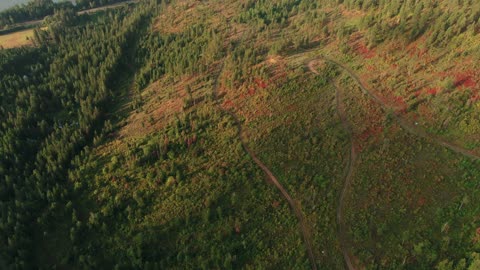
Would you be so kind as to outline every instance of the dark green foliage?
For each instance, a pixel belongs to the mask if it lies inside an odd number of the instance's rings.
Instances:
[[[87,25],[83,27],[66,31],[51,44],[37,49],[21,49],[9,51],[0,51],[2,62],[0,68],[2,75],[0,84],[2,85],[0,114],[2,125],[0,131],[1,142],[0,149],[1,199],[2,203],[1,220],[5,221],[0,232],[0,255],[6,264],[16,268],[30,268],[36,263],[31,260],[33,244],[40,247],[50,241],[43,231],[47,232],[56,224],[54,220],[66,214],[70,211],[61,207],[70,197],[71,187],[65,180],[71,161],[94,136],[101,124],[102,114],[110,96],[109,83],[115,75],[125,49],[132,41],[134,31],[142,21],[142,13],[137,11],[128,16],[128,10],[108,14],[105,25]],[[65,243],[66,253],[71,247],[66,239],[61,239]]]
[[[51,0],[33,0],[28,3],[23,5],[18,5],[14,7],[1,12],[0,13],[0,29],[10,25],[27,21],[43,19],[45,16],[53,14],[55,9],[73,8],[73,4],[67,0],[67,2],[55,3]]]
[[[176,34],[159,35],[155,33],[149,35],[141,42],[137,60],[138,63],[145,63],[144,67],[140,72],[136,79],[136,87],[141,90],[147,85],[158,79],[163,75],[167,74],[173,76],[178,76],[197,73],[204,72],[206,68],[206,64],[216,60],[222,55],[221,41],[221,36],[213,29],[207,29],[207,26],[202,24],[193,24],[186,29],[186,31]]]
[[[301,1],[297,0],[279,1],[258,1],[250,0],[242,4],[244,11],[240,13],[237,20],[241,23],[249,23],[257,26],[261,29],[264,27],[274,23],[279,25],[285,24],[290,16],[293,15],[294,9]]]
[[[172,122],[162,130],[128,145],[128,150],[111,153],[112,158],[106,160],[93,154],[82,155],[76,169],[71,175],[71,180],[80,184],[86,178],[92,180],[85,184],[84,201],[96,200],[89,210],[87,225],[82,231],[85,238],[76,241],[80,256],[91,259],[85,263],[75,262],[90,268],[102,267],[141,268],[156,264],[161,268],[200,269],[223,268],[242,268],[246,266],[263,265],[267,261],[274,263],[281,261],[285,265],[304,265],[305,259],[301,246],[294,252],[295,256],[284,259],[273,253],[271,258],[256,258],[261,254],[268,254],[270,246],[263,242],[274,238],[275,225],[295,229],[293,217],[288,217],[288,206],[283,204],[279,209],[272,209],[270,203],[278,198],[275,192],[264,184],[261,173],[241,150],[237,151],[238,140],[234,122],[211,107],[203,106]],[[261,231],[256,226],[261,223],[265,227]],[[287,217],[287,224],[279,223]],[[295,230],[292,237],[298,237]],[[73,229],[77,235],[79,229]],[[105,195],[97,197],[96,193]]]

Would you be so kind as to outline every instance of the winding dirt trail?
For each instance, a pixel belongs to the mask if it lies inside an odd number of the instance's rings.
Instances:
[[[345,169],[345,175],[343,187],[339,199],[339,204],[336,211],[338,230],[338,236],[340,243],[340,247],[344,257],[344,259],[347,269],[351,270],[355,270],[355,269],[351,255],[347,247],[347,238],[346,225],[344,221],[344,216],[345,200],[347,192],[350,188],[354,173],[357,156],[356,146],[353,137],[353,130],[349,122],[343,101],[343,97],[338,85],[334,83],[336,99],[336,110],[345,131],[349,134],[350,142],[350,151],[348,160]],[[309,70],[316,75],[320,75],[314,66],[314,61],[309,61],[308,66]]]
[[[437,144],[447,148],[454,152],[476,160],[480,160],[480,154],[474,152],[470,150],[464,148],[454,143],[448,141],[440,137],[433,134],[428,133],[423,129],[412,124],[398,113],[394,113],[393,116],[395,120],[399,123],[401,127],[407,131],[412,134],[431,141]],[[337,61],[332,59],[325,56],[320,56],[320,58],[335,65],[339,67],[348,73],[351,78],[354,79],[364,93],[366,94],[382,107],[385,112],[392,108],[390,107],[383,101],[365,86],[357,75],[350,68],[343,64]],[[311,60],[308,65],[311,70],[313,65],[316,60]]]
[[[311,239],[312,239],[310,231],[305,220],[304,216],[298,203],[294,200],[283,186],[271,171],[256,155],[248,146],[247,141],[243,133],[243,128],[239,119],[232,111],[222,108],[218,100],[218,81],[222,71],[216,79],[214,83],[213,95],[215,99],[217,107],[223,112],[231,116],[234,120],[237,127],[237,135],[241,142],[242,146],[247,153],[252,159],[261,169],[267,176],[270,182],[279,190],[282,195],[287,201],[290,207],[299,221],[300,229],[305,246],[307,250],[307,254],[311,265],[312,270],[317,270],[316,258],[313,251]],[[223,71],[223,63],[221,69]]]
[[[339,206],[337,209],[337,221],[339,225],[339,231],[338,233],[342,251],[346,265],[349,270],[355,270],[351,256],[346,246],[347,236],[343,212],[344,208],[345,197],[352,180],[358,153],[357,154],[353,138],[353,131],[348,121],[345,109],[342,101],[343,99],[339,89],[335,84],[336,92],[337,112],[346,131],[350,134],[351,146],[350,155],[346,170],[346,175],[344,185],[340,195]],[[433,142],[449,149],[454,152],[475,160],[480,160],[480,155],[451,142],[449,142],[438,136],[428,133],[423,129],[412,124],[398,113],[394,113],[393,117],[403,129],[412,134]],[[322,55],[319,58],[331,63],[343,69],[359,86],[363,92],[381,106],[386,113],[391,108],[383,101],[365,86],[352,69],[337,61]],[[313,74],[320,75],[315,68],[315,63],[316,59],[308,62],[307,66]]]
[[[348,132],[350,139],[350,152],[349,157],[345,171],[346,171],[344,183],[343,188],[341,192],[339,201],[339,205],[337,209],[337,221],[339,228],[338,234],[341,246],[342,251],[346,265],[349,270],[355,270],[352,260],[351,255],[347,247],[347,238],[346,225],[344,219],[345,200],[347,192],[350,188],[354,173],[357,156],[356,146],[353,137],[353,130],[348,120],[347,115],[343,101],[343,97],[341,91],[335,83],[336,94],[336,98],[337,112],[340,119],[344,128]]]

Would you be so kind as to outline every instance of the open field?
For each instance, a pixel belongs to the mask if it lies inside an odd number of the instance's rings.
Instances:
[[[31,40],[32,37],[33,39],[33,29],[27,29],[29,30],[24,30],[17,32],[11,33],[4,35],[0,35],[0,47],[2,47],[6,49],[24,46],[32,46],[33,44]]]

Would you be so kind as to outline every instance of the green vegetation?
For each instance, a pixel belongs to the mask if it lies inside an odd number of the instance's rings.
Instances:
[[[328,70],[319,77],[301,71],[291,71],[291,77],[277,82],[268,88],[272,90],[264,99],[265,106],[269,108],[271,116],[259,114],[250,118],[246,130],[254,152],[258,153],[259,157],[276,175],[292,196],[300,205],[310,227],[316,254],[318,260],[317,264],[323,269],[338,269],[343,267],[343,260],[337,237],[336,210],[339,192],[343,183],[344,171],[346,159],[346,145],[348,141],[338,119],[335,108],[335,91],[328,78]],[[251,102],[256,101],[246,101],[247,108],[256,108]]]
[[[118,1],[77,1],[77,6],[38,0],[0,13],[0,27],[45,17],[46,28],[31,30],[31,47],[0,49],[0,269],[309,269],[478,269],[480,262],[480,142],[479,51],[480,5],[473,1],[402,1],[344,0],[204,1],[184,0],[164,1],[150,0],[90,14],[76,11]]]
[[[52,0],[33,0],[28,3],[23,5],[18,5],[14,7],[1,12],[0,13],[0,28],[2,29],[10,25],[27,21],[43,19],[47,15],[53,14],[56,5],[61,6],[73,6],[71,2],[67,2],[59,4],[55,4]]]
[[[63,207],[71,198],[72,185],[66,179],[73,158],[99,134],[103,112],[112,93],[108,86],[116,74],[116,67],[121,62],[123,49],[131,42],[133,30],[140,26],[142,13],[139,11],[127,16],[128,10],[124,10],[113,16],[105,17],[107,24],[88,25],[77,31],[64,31],[65,35],[57,42],[37,48],[2,51],[2,111],[1,115],[2,127],[1,131],[2,143],[1,150],[2,196],[2,245],[1,249],[2,261],[9,265],[28,268],[34,265],[32,245],[50,245],[49,229],[58,225],[58,220],[73,209]],[[68,257],[60,257],[56,259],[67,260]],[[107,39],[103,33],[109,33]],[[43,44],[42,39],[36,42]]]
[[[477,190],[472,185],[478,185],[478,166],[457,154],[453,154],[442,147],[407,133],[391,120],[374,104],[361,94],[360,90],[347,80],[345,84],[348,106],[359,113],[351,118],[359,147],[359,163],[346,206],[347,212],[347,222],[352,246],[355,254],[367,268],[393,269],[415,267],[426,269],[434,265],[438,267],[449,260],[452,264],[470,262],[472,251],[478,250],[474,239],[476,232],[476,223],[471,217],[478,211]]]

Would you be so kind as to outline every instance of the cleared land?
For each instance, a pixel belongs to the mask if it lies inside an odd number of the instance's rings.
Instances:
[[[29,30],[25,30],[8,34],[6,35],[1,35],[0,38],[0,47],[2,47],[6,49],[11,48],[13,48],[23,46],[27,46],[32,45],[32,43],[31,39],[33,36],[33,29],[27,29]]]
[[[31,39],[33,36],[33,27],[34,27],[43,23],[43,20],[38,20],[34,21],[30,21],[18,24],[12,27],[32,26],[32,29],[23,30],[3,35],[0,35],[0,46],[6,49],[33,45]],[[77,13],[79,15],[97,13],[95,12],[103,11],[109,9],[116,8],[133,3],[137,3],[139,1],[132,0],[101,7],[81,11]]]

